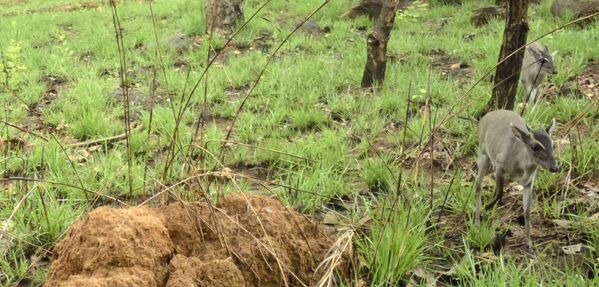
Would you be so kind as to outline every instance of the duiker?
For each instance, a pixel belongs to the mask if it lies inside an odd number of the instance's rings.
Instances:
[[[554,54],[551,54],[547,46],[541,46],[538,42],[534,42],[526,47],[522,65],[521,79],[524,89],[524,94],[523,101],[528,97],[528,105],[534,105],[538,93],[538,89],[541,84],[544,81],[547,74],[551,74],[554,75],[558,73],[554,61]]]
[[[534,182],[538,168],[543,168],[552,172],[559,172],[560,168],[553,157],[552,141],[550,136],[556,125],[555,118],[548,127],[534,132],[517,113],[507,110],[498,110],[486,114],[479,122],[479,149],[477,162],[478,168],[478,175],[476,181],[476,199],[475,220],[476,226],[480,225],[481,191],[481,183],[484,177],[494,170],[496,183],[494,196],[492,200],[485,208],[489,209],[502,199],[504,178],[510,179],[524,186],[523,195],[523,206],[527,245],[532,248],[530,236],[530,211]]]

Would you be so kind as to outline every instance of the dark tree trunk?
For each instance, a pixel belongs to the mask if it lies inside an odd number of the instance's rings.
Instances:
[[[367,39],[367,59],[361,84],[363,88],[371,87],[375,84],[381,85],[383,83],[385,74],[387,57],[386,52],[389,36],[393,26],[395,17],[396,4],[396,0],[384,0],[382,8],[372,33],[370,33]]]
[[[494,86],[491,99],[487,104],[486,111],[490,111],[494,109],[507,109],[511,110],[514,108],[515,98],[523,60],[525,49],[523,48],[526,44],[528,29],[527,16],[528,4],[528,0],[512,0],[507,3],[505,27],[499,58],[499,62],[494,79]]]
[[[243,21],[243,0],[206,0],[206,13],[207,33],[214,33],[226,35],[234,32],[237,25]]]

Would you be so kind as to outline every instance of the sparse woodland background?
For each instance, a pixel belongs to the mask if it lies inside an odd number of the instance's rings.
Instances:
[[[321,243],[313,253],[337,250],[307,264],[291,264],[273,254],[262,281],[244,281],[247,286],[303,286],[378,286],[597,286],[599,231],[599,30],[597,1],[514,1],[526,6],[526,34],[502,47],[506,17],[519,16],[501,1],[403,1],[374,10],[352,11],[361,1],[206,0],[132,1],[0,0],[0,153],[0,284],[8,286],[43,286],[55,255],[71,248],[56,248],[75,222],[91,222],[100,206],[132,208],[105,212],[118,219],[137,212],[165,219],[145,207],[167,208],[167,204],[181,204],[199,217],[179,214],[156,228],[170,236],[188,231],[177,222],[218,230],[217,211],[229,208],[218,200],[234,195],[229,211],[258,226],[244,206],[250,202],[282,203],[273,209],[278,216],[311,222],[265,227],[273,234],[283,229],[303,243],[305,228],[334,229],[331,237],[305,239]],[[508,184],[503,205],[485,214],[480,229],[473,224],[475,161],[478,143],[475,118],[494,103],[493,95],[506,95],[497,84],[496,64],[507,51],[538,38],[556,53],[557,74],[543,84],[538,105],[526,108],[523,116],[534,129],[546,125],[554,117],[559,124],[554,136],[555,152],[563,172],[555,174],[540,172],[536,180],[531,232],[537,255],[532,259],[525,251],[520,187]],[[166,248],[157,270],[165,276],[181,258]],[[524,101],[517,75],[509,88],[515,106]],[[248,255],[232,252],[222,265],[233,270]],[[297,282],[283,266],[307,266]],[[206,9],[225,15],[219,26],[211,24]],[[239,234],[225,228],[205,242],[223,243],[220,236]],[[208,273],[199,273],[189,278],[208,284]],[[484,200],[490,200],[492,179],[485,182]],[[289,243],[278,233],[271,238],[287,248]],[[387,61],[367,63],[369,53]],[[588,19],[555,29],[584,16]],[[204,223],[185,219],[205,217]],[[273,197],[254,201],[254,196]],[[381,13],[389,21],[378,21]]]

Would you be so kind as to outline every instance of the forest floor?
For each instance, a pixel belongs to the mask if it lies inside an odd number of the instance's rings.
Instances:
[[[366,57],[366,37],[374,25],[367,17],[341,18],[353,1],[332,1],[322,7],[307,24],[279,45],[322,1],[245,0],[245,20],[258,13],[232,40],[206,35],[203,0],[117,1],[118,24],[108,1],[81,1],[1,0],[0,5],[0,99],[3,108],[0,123],[0,179],[0,285],[55,286],[64,280],[94,286],[117,282],[114,271],[140,275],[127,282],[141,286],[181,286],[192,283],[258,286],[313,286],[322,278],[335,278],[335,286],[581,286],[598,283],[599,228],[599,23],[562,29],[538,40],[556,52],[557,73],[543,84],[540,102],[523,116],[534,130],[547,126],[554,117],[559,124],[553,138],[561,173],[538,172],[531,218],[534,254],[528,252],[524,238],[521,186],[509,183],[503,203],[485,214],[480,228],[473,221],[477,124],[468,118],[483,108],[490,97],[493,73],[503,33],[503,21],[497,18],[476,29],[470,22],[471,11],[496,1],[466,1],[460,6],[417,3],[398,13],[388,47],[387,79],[375,92],[359,88]],[[543,0],[529,9],[530,41],[572,20],[550,15],[551,0]],[[483,201],[490,200],[494,182],[490,179],[484,183]],[[341,260],[333,273],[324,263],[335,261]],[[217,280],[223,274],[234,274],[226,284]],[[153,246],[145,246],[141,238],[151,239]],[[115,34],[123,35],[120,50]]]

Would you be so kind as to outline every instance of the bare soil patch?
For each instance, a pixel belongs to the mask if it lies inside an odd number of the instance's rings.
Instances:
[[[0,3],[0,7],[8,7],[15,6],[28,3],[30,1],[26,0],[11,0],[9,1],[5,1]]]
[[[51,104],[53,100],[57,98],[60,94],[68,85],[68,81],[65,77],[57,75],[46,75],[41,78],[41,80],[46,86],[46,90],[42,98],[36,103],[30,106],[28,117],[24,120],[24,124],[27,129],[37,131],[47,129],[54,132],[54,127],[50,127],[43,119],[43,110]]]
[[[580,75],[576,79],[578,86],[583,94],[590,99],[596,98],[599,94],[599,60],[590,63],[585,71]]]
[[[448,79],[452,79],[456,81],[460,86],[467,84],[474,76],[474,67],[462,61],[458,58],[448,54],[442,50],[438,49],[436,50],[431,50],[426,54],[431,58],[432,66],[433,70],[437,71],[444,77]]]
[[[545,91],[546,97],[551,101],[555,100],[559,96],[563,96],[576,98],[580,98],[584,97],[592,100],[599,95],[599,59],[594,61],[590,61],[587,68],[579,75],[570,79],[561,86],[557,86],[552,84],[547,87]]]
[[[313,273],[329,248],[333,244],[332,231],[285,207],[278,200],[269,197],[239,194],[233,194],[223,198],[212,208],[205,202],[186,203],[181,201],[168,206],[155,208],[142,206],[125,208],[100,207],[91,212],[82,220],[75,223],[64,239],[55,246],[53,260],[45,286],[191,286],[195,284],[202,286],[284,286],[286,282],[290,286],[313,285]]]
[[[68,12],[80,10],[85,9],[94,9],[102,6],[102,1],[95,1],[93,2],[86,2],[80,3],[59,5],[27,10],[23,11],[14,12],[6,13],[2,14],[3,17],[8,17],[15,16],[23,14],[34,14],[54,12]]]

